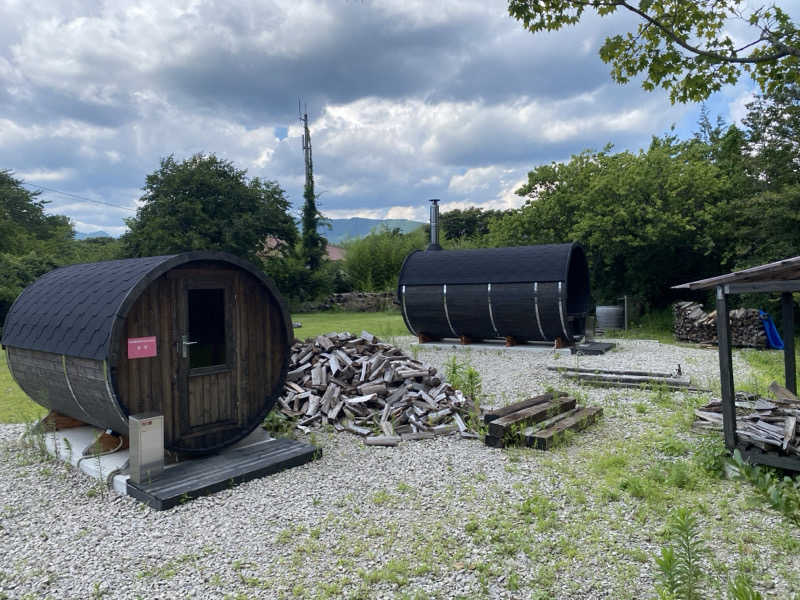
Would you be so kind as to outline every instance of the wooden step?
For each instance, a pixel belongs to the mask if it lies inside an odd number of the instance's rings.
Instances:
[[[575,407],[577,401],[573,398],[565,397],[522,409],[494,420],[489,423],[489,434],[495,437],[502,438],[507,434],[511,432],[513,426],[520,425],[528,425],[545,420],[557,414],[570,410]]]
[[[602,407],[593,406],[579,409],[569,416],[544,429],[537,431],[525,436],[525,441],[526,445],[545,450],[551,447],[559,434],[567,430],[577,431],[582,429],[595,421],[602,413]]]

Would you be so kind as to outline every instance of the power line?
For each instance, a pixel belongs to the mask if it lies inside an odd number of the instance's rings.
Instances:
[[[137,210],[131,208],[103,201],[93,199],[66,192],[45,186],[25,182],[23,185],[36,188],[40,190],[59,194],[87,202],[109,206],[128,211],[135,212]]]

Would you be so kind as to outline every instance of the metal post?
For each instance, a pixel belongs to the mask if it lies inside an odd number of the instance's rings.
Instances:
[[[622,297],[616,298],[619,300],[623,300],[624,314],[624,330],[627,331],[628,329],[629,312],[628,305],[628,298],[626,294]]]
[[[442,249],[439,243],[439,207],[438,205],[439,199],[431,199],[430,216],[430,242],[426,249],[427,250],[440,250]]]
[[[716,287],[717,332],[720,370],[724,437],[726,446],[730,451],[736,447],[736,421],[734,387],[732,364],[732,353],[730,341],[730,332],[729,313],[727,299],[722,286]]]
[[[785,380],[786,388],[797,395],[795,350],[794,337],[794,327],[793,298],[791,292],[785,292],[781,294],[784,352]]]

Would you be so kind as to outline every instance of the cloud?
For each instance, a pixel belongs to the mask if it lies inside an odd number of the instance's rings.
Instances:
[[[316,181],[320,207],[328,217],[410,215],[426,220],[428,198],[440,197],[444,206],[514,207],[522,201],[512,194],[531,168],[612,142],[619,148],[639,148],[696,108],[670,106],[663,93],[644,94],[635,83],[624,87],[609,83],[608,67],[596,55],[605,36],[630,26],[632,17],[588,18],[575,27],[551,34],[532,35],[508,16],[506,0],[364,0],[246,0],[234,3],[211,0],[181,0],[177,2],[82,3],[69,0],[44,0],[34,3],[7,2],[0,6],[0,80],[0,166],[25,174],[27,180],[94,200],[134,208],[147,174],[157,169],[161,158],[172,154],[179,160],[198,152],[215,153],[258,177],[279,181],[297,211],[302,204],[304,170],[297,111],[299,98],[309,109]],[[51,212],[65,211],[80,227],[123,228],[122,218],[134,213],[49,193]]]
[[[72,178],[75,174],[75,170],[70,168],[61,168],[59,169],[38,169],[30,171],[23,171],[14,173],[15,177],[24,181],[33,179],[37,181],[46,182],[60,181]]]

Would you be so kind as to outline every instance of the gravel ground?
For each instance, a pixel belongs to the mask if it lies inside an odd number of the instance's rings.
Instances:
[[[691,460],[697,440],[688,429],[688,414],[699,399],[679,394],[577,387],[545,369],[549,365],[672,371],[679,363],[698,385],[718,388],[716,351],[624,340],[617,350],[600,357],[556,357],[551,353],[420,349],[419,358],[441,369],[450,355],[473,365],[481,375],[487,404],[506,404],[554,386],[575,393],[585,402],[604,406],[604,419],[553,451],[487,449],[479,441],[448,437],[403,444],[395,448],[368,448],[355,436],[318,431],[310,439],[323,447],[323,457],[316,462],[181,505],[169,511],[156,512],[127,497],[104,491],[96,482],[17,443],[24,426],[0,425],[0,598],[534,598],[654,598],[655,559],[666,542],[665,525],[669,512],[677,506],[693,506],[708,553],[704,559],[707,598],[724,597],[726,581],[741,571],[750,575],[766,598],[790,598],[800,586],[800,536],[782,517],[755,499],[748,486],[703,475]],[[747,376],[746,366],[736,359],[737,380]],[[687,477],[659,476],[654,469]],[[393,340],[407,346],[412,338]]]

